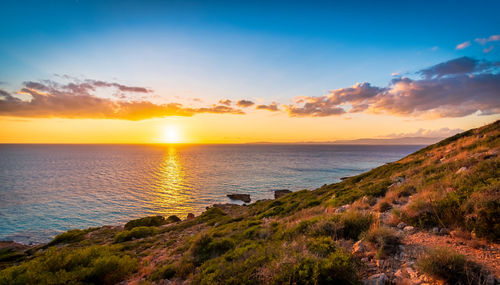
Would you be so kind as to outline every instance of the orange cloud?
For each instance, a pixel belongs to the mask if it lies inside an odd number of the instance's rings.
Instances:
[[[456,48],[458,50],[464,49],[470,46],[471,45],[470,41],[465,41],[467,42],[464,42],[460,44],[457,45]]]
[[[22,100],[3,90],[0,90],[0,115],[5,116],[30,117],[88,118],[122,119],[127,120],[141,120],[169,116],[192,116],[199,113],[232,114],[245,114],[242,110],[232,108],[228,106],[218,105],[199,108],[185,107],[179,103],[156,104],[149,101],[139,100],[124,101],[98,97],[92,93],[97,87],[102,88],[112,87],[124,92],[137,92],[144,93],[153,92],[148,89],[140,87],[131,87],[114,83],[108,83],[100,81],[89,81],[84,83],[61,85],[51,82],[47,84],[36,82],[26,82],[24,87],[18,93],[30,95],[31,101]]]

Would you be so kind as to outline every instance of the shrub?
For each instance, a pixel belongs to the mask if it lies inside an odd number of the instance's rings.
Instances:
[[[197,238],[193,243],[190,249],[191,256],[194,258],[195,263],[199,265],[210,259],[214,258],[221,255],[234,247],[234,243],[228,239],[215,239],[208,235],[204,234]]]
[[[78,229],[73,229],[75,230],[70,230],[66,232],[62,233],[58,235],[48,244],[49,246],[62,243],[71,243],[80,241],[84,239],[85,237],[86,232]]]
[[[218,207],[211,207],[201,214],[199,218],[201,222],[204,222],[210,225],[212,225],[216,223],[217,222],[221,222],[227,219],[230,219],[228,215],[221,209]]]
[[[380,202],[377,206],[379,212],[384,212],[390,210],[392,207],[392,205],[386,201],[384,200]]]
[[[475,232],[478,237],[483,237],[496,241],[500,240],[500,186],[496,185],[480,192],[474,193],[464,205],[463,207],[466,215],[466,228]]]
[[[168,221],[162,216],[149,216],[151,217],[146,217],[133,220],[130,221],[126,223],[124,227],[126,230],[130,230],[136,227],[147,227],[158,226],[166,224]]]
[[[180,222],[181,220],[180,218],[175,215],[170,215],[172,216],[169,216],[166,220],[167,223],[171,223]]]
[[[331,253],[326,258],[299,257],[297,261],[282,264],[280,270],[273,275],[272,278],[271,284],[355,284],[359,283],[358,277],[356,272],[354,260],[350,254],[346,253],[339,249]]]
[[[95,246],[82,249],[50,248],[42,254],[28,261],[24,262],[19,265],[10,267],[0,272],[0,284],[77,284],[86,283],[109,284],[115,284],[121,281],[134,272],[137,266],[137,261],[129,256],[118,253],[105,246]]]
[[[396,233],[393,229],[386,227],[375,227],[377,228],[372,228],[365,234],[364,239],[369,242],[373,243],[377,248],[377,257],[380,258],[396,253],[398,251],[398,247],[401,242],[401,238]]]
[[[482,284],[483,275],[480,266],[466,259],[464,255],[459,254],[447,248],[441,247],[430,249],[427,254],[420,258],[417,263],[420,269],[425,273],[442,279],[451,284]]]
[[[118,243],[131,240],[134,239],[147,237],[152,235],[156,232],[154,227],[146,227],[142,226],[140,227],[136,227],[129,231],[126,230],[120,233],[115,236],[115,242]]]
[[[340,232],[341,237],[348,239],[352,239],[357,240],[360,234],[368,230],[373,222],[373,215],[369,213],[365,213],[357,211],[349,211],[340,215],[340,221],[342,225],[341,234]]]
[[[330,237],[321,237],[317,238],[311,238],[307,240],[307,247],[309,251],[320,256],[324,257],[326,256],[335,250],[336,246],[332,238]]]

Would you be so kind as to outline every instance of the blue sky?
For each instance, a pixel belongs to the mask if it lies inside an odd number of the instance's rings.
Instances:
[[[377,4],[370,1],[321,2],[255,1],[244,3],[237,1],[136,1],[5,1],[1,20],[0,78],[15,90],[26,80],[39,80],[52,78],[54,73],[94,79],[113,80],[151,87],[167,99],[190,96],[211,99],[222,97],[254,97],[282,101],[297,96],[319,96],[330,90],[364,82],[380,85],[388,84],[393,72],[413,72],[436,63],[465,55],[481,58],[498,59],[500,47],[486,54],[482,51],[484,47],[477,44],[463,50],[454,49],[458,44],[498,33],[500,1],[383,1]]]

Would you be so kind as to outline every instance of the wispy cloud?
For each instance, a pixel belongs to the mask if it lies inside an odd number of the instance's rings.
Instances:
[[[467,42],[464,42],[460,44],[457,45],[456,48],[458,50],[464,49],[470,46],[471,44],[471,42],[469,41],[465,41]]]
[[[169,116],[191,116],[199,113],[232,114],[245,114],[242,110],[223,105],[214,105],[198,108],[186,107],[179,103],[157,104],[143,100],[116,100],[99,97],[94,94],[97,88],[116,88],[121,92],[148,93],[153,91],[142,87],[129,86],[101,81],[87,80],[82,83],[70,83],[63,85],[51,81],[39,82],[28,81],[18,93],[27,95],[32,98],[27,101],[19,98],[4,90],[0,90],[0,115],[5,116],[30,117],[89,118],[136,120],[141,120]]]
[[[491,35],[490,37],[486,38],[476,38],[475,41],[480,44],[483,45],[490,42],[500,41],[500,35]]]

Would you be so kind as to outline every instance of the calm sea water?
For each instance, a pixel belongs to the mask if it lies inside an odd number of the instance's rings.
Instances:
[[[388,162],[397,160],[417,150],[421,146],[357,146],[335,145],[182,145],[178,146],[158,145],[0,145],[0,240],[13,240],[25,243],[47,242],[56,234],[69,229],[122,223],[131,219],[154,214],[169,215],[174,214],[184,218],[190,212],[198,214],[211,204],[232,202],[225,195],[229,193],[249,193],[253,200],[273,198],[273,189],[314,189],[324,184],[338,182],[340,177],[358,174]]]

